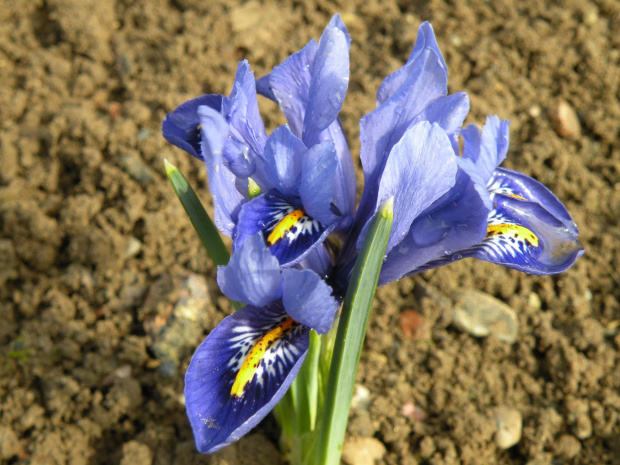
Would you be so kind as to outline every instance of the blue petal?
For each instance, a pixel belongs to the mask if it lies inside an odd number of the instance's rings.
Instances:
[[[286,392],[302,364],[309,345],[309,328],[295,322],[287,316],[280,303],[261,308],[247,306],[225,318],[208,336],[198,348],[192,359],[185,377],[185,397],[187,414],[191,424],[197,448],[201,453],[212,453],[241,438],[260,422],[273,408]]]
[[[418,268],[433,260],[451,255],[454,251],[472,246],[482,241],[486,235],[488,211],[485,207],[472,182],[465,173],[458,171],[456,185],[418,217],[414,221],[409,232],[405,237],[387,256],[382,268],[379,280],[379,285],[384,285],[388,283],[417,272]]]
[[[256,90],[257,94],[261,95],[277,103],[277,100],[272,90],[270,82],[271,74],[268,74],[256,79]]]
[[[379,180],[391,149],[401,138],[415,117],[425,109],[430,103],[438,98],[446,95],[446,76],[441,60],[433,50],[426,48],[409,66],[406,80],[396,93],[387,100],[378,108],[361,119],[360,127],[361,150],[360,155],[364,172],[365,185],[355,221],[364,225],[373,213],[377,197]]]
[[[488,219],[487,234],[482,242],[470,248],[458,251],[448,257],[431,262],[422,267],[418,272],[433,268],[464,258],[472,257],[498,264],[531,274],[544,275],[561,273],[573,265],[576,259],[584,253],[583,247],[567,227],[536,203],[496,194],[494,200],[495,208],[490,214]]]
[[[302,50],[290,56],[281,64],[275,67],[269,75],[269,87],[284,114],[293,133],[298,137],[302,138],[303,124],[310,87],[311,76],[311,68],[314,62],[318,46],[312,39]]]
[[[276,189],[251,200],[242,206],[237,223],[233,240],[233,246],[235,250],[249,237],[262,231],[271,253],[277,258],[282,266],[291,266],[299,261],[313,248],[323,242],[334,228],[336,224],[325,226],[306,214],[300,202],[293,202],[283,197]]]
[[[342,215],[344,219],[338,227],[338,230],[346,231],[355,213],[357,189],[357,180],[352,157],[340,122],[336,120],[324,131],[320,135],[319,140],[329,140],[333,141],[335,147],[337,160],[336,173],[334,179],[332,202]]]
[[[272,185],[279,191],[287,197],[294,196],[299,196],[300,179],[302,170],[302,160],[307,149],[301,140],[292,134],[288,126],[284,125],[275,129],[269,137],[265,149],[266,172]]]
[[[237,221],[237,217],[241,204],[244,200],[244,196],[239,192],[236,186],[236,176],[223,164],[222,149],[228,130],[228,125],[219,111],[208,106],[199,106],[197,110],[197,116],[200,122],[202,138],[201,146],[207,170],[208,180],[214,206],[214,221],[220,232],[225,235],[230,236]]]
[[[285,269],[282,274],[284,279],[283,290],[283,305],[288,315],[300,323],[313,329],[319,334],[325,334],[331,329],[336,312],[341,304],[332,296],[332,288],[312,270]]]
[[[308,215],[317,220],[323,224],[331,224],[334,219],[330,204],[332,200],[337,163],[334,146],[331,141],[326,141],[310,148],[304,155],[303,159],[301,183],[299,187],[299,193],[304,208]]]
[[[348,49],[350,50],[351,46],[351,37],[339,13],[333,15],[327,27],[334,27],[340,30],[345,36]]]
[[[319,141],[319,134],[336,120],[342,107],[349,81],[349,51],[345,34],[339,28],[328,26],[321,36],[313,65],[307,104],[304,118],[302,139],[308,148]]]
[[[509,144],[509,122],[505,120],[501,120],[496,116],[488,116],[480,134],[477,127],[470,125],[462,131],[462,136],[464,141],[463,148],[463,158],[471,160],[475,165],[481,177],[485,184],[490,180],[492,175],[495,170],[502,162],[505,159]]]
[[[221,108],[222,96],[210,94],[198,97],[183,103],[174,110],[166,115],[162,123],[162,130],[164,138],[172,144],[184,150],[195,157],[201,160],[205,160],[201,147],[201,139],[200,123],[197,112],[199,106],[207,106],[219,112]],[[227,134],[223,134],[221,138],[225,138]]]
[[[323,79],[327,68],[319,69],[320,59],[315,66],[318,45],[312,40],[300,51],[287,58],[282,64],[278,66],[268,75],[261,78],[257,81],[257,88],[258,92],[278,102],[294,135],[301,138],[307,111],[311,86],[318,87],[332,86],[334,82],[343,82],[337,78]],[[356,202],[356,182],[354,166],[347,142],[340,124],[336,118],[337,111],[332,118],[330,126],[318,133],[304,135],[311,143],[305,145],[310,146],[325,140],[332,140],[335,144],[338,164],[333,195],[333,203],[345,218],[353,216]],[[326,30],[340,31],[344,35],[348,50],[350,46],[350,37],[339,16],[335,14]],[[346,228],[350,221],[346,220],[341,223],[340,228]],[[316,102],[311,105],[320,104]]]
[[[547,188],[542,184],[530,177],[518,172],[503,168],[498,168],[494,173],[488,185],[488,189],[491,195],[500,194],[524,199],[528,201],[537,203],[565,225],[573,235],[578,236],[578,229],[576,224],[560,200]]]
[[[482,244],[477,247],[473,256],[480,259],[532,274],[545,275],[563,272],[571,266],[584,250],[576,237],[558,220],[536,203],[525,201],[497,194],[495,198],[496,208],[490,215],[487,235]]]
[[[414,47],[405,65],[385,78],[381,84],[377,92],[377,105],[381,104],[399,90],[406,81],[408,77],[410,64],[414,62],[423,51],[424,49],[429,48],[436,54],[444,71],[446,83],[447,81],[447,66],[436,41],[432,26],[429,22],[423,22],[418,29],[418,33]]]
[[[410,124],[411,127],[421,121],[428,121],[432,123],[437,123],[446,133],[451,141],[455,154],[459,154],[459,142],[458,140],[463,122],[469,110],[469,98],[467,94],[463,92],[458,93],[438,98],[432,102],[419,114],[414,118]]]
[[[388,159],[380,181],[377,204],[377,209],[389,199],[394,196],[394,219],[386,253],[402,240],[408,232],[414,219],[450,189],[456,183],[457,163],[448,135],[437,125],[424,121],[408,130],[393,148]],[[358,242],[358,249],[363,241],[363,233]]]
[[[256,86],[253,73],[250,69],[249,64],[245,60],[239,63],[233,87],[230,98],[224,98],[222,104],[222,112],[229,123],[229,137],[224,145],[223,154],[230,170],[237,176],[243,178],[251,176],[259,185],[261,189],[266,190],[271,187],[265,178],[263,153],[267,137],[259,111],[256,95]]]
[[[228,265],[218,267],[217,282],[223,293],[230,299],[260,307],[280,298],[282,294],[282,277],[279,262],[269,251],[265,245],[262,234],[258,233],[245,241],[232,255]]]
[[[462,172],[466,173],[467,177],[471,180],[472,184],[484,206],[487,211],[491,210],[493,207],[492,199],[487,187],[487,180],[472,160],[468,158],[457,157],[457,163]]]
[[[297,262],[296,267],[300,269],[308,269],[313,271],[324,279],[328,279],[332,272],[334,267],[334,257],[327,243],[324,243],[311,249],[308,253],[304,255],[303,259]]]

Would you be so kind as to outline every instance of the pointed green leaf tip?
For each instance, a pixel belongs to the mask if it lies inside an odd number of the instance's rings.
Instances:
[[[383,218],[393,218],[394,197],[392,196],[381,206],[380,211],[381,214]]]
[[[166,174],[169,178],[174,174],[172,173],[178,172],[178,169],[166,159],[164,157],[164,162]]]
[[[257,183],[251,178],[248,178],[248,194],[250,199],[252,199],[258,196],[262,193],[261,189]]]
[[[195,192],[181,172],[171,163],[164,159],[165,170],[168,178],[177,196],[181,202],[190,220],[215,266],[225,265],[229,262],[230,254],[223,242],[219,233]],[[238,302],[232,301],[233,306],[237,309],[241,308],[244,304]]]

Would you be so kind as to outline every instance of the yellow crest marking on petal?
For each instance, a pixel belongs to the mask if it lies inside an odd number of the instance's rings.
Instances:
[[[260,362],[268,349],[278,340],[299,325],[294,319],[288,318],[273,329],[266,333],[254,346],[247,356],[243,364],[238,373],[231,389],[231,396],[240,397],[243,395],[246,386],[254,377]]]
[[[527,200],[526,198],[517,194],[507,193],[502,194],[508,196],[518,199],[523,200]]]
[[[272,245],[279,240],[283,238],[286,234],[305,214],[305,210],[294,210],[283,218],[275,227],[272,231],[267,239],[268,245]]]
[[[521,238],[527,241],[531,245],[537,247],[539,243],[538,237],[530,230],[522,226],[513,224],[493,224],[487,226],[487,233],[485,238],[489,238],[494,236],[503,234],[504,235],[514,234],[516,238]]]

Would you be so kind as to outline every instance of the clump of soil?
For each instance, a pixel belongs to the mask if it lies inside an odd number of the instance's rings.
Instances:
[[[204,167],[162,140],[159,127],[165,113],[189,98],[208,92],[229,93],[237,62],[246,57],[259,77],[321,32],[333,12],[340,11],[352,35],[351,80],[342,118],[354,153],[359,153],[358,119],[373,108],[375,92],[382,78],[406,61],[421,20],[430,19],[449,67],[451,92],[466,90],[472,99],[469,121],[479,124],[492,112],[512,121],[508,165],[544,182],[564,201],[580,227],[587,254],[568,272],[556,277],[536,277],[468,260],[379,289],[357,381],[370,390],[370,404],[352,412],[348,439],[373,438],[384,445],[382,464],[429,464],[620,463],[620,374],[619,367],[620,321],[620,34],[620,5],[612,0],[549,2],[491,2],[433,0],[413,2],[209,1],[51,0],[27,2],[7,1],[0,10],[0,285],[0,462],[14,464],[271,464],[279,462],[273,431],[264,425],[234,446],[207,458],[196,453],[183,406],[182,383],[192,349],[161,338],[169,324],[189,330],[193,341],[208,333],[232,309],[216,288],[215,272],[165,178],[162,159],[167,157],[183,171],[209,206]],[[450,326],[451,294],[458,289],[481,290],[505,302],[518,314],[520,333],[516,344],[475,338]],[[499,408],[517,409],[523,418],[522,438],[506,451],[495,444],[496,415]],[[175,305],[197,287],[201,315],[198,335],[175,316]],[[401,312],[414,310],[424,330],[406,334],[400,328]],[[273,106],[265,102],[266,122],[271,128],[283,121]]]

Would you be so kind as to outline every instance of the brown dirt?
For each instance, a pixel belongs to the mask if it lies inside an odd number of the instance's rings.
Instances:
[[[572,270],[558,277],[532,277],[481,262],[466,261],[382,288],[378,293],[358,380],[370,390],[370,411],[354,410],[348,434],[378,438],[387,448],[383,464],[620,464],[620,335],[617,324],[620,313],[620,4],[613,0],[547,2],[405,1],[345,1],[123,0],[4,0],[0,9],[0,297],[0,462],[12,464],[271,464],[279,461],[270,428],[263,427],[231,448],[208,458],[195,454],[182,400],[182,375],[196,342],[231,310],[215,286],[215,273],[164,176],[162,157],[178,165],[207,202],[206,176],[200,164],[164,142],[158,126],[165,113],[187,99],[205,92],[229,92],[238,59],[247,58],[259,76],[321,32],[332,13],[340,10],[353,38],[351,80],[342,118],[355,154],[359,151],[357,122],[372,109],[379,80],[406,60],[421,20],[431,19],[450,70],[450,90],[468,90],[473,104],[469,122],[482,123],[489,112],[513,120],[508,165],[544,181],[564,201],[580,226],[587,253]],[[450,292],[457,288],[480,289],[506,302],[519,314],[520,338],[514,345],[470,336],[450,327]],[[523,437],[516,447],[503,451],[495,446],[493,411],[503,406],[518,408],[523,417]],[[204,310],[197,335],[172,308],[177,299],[196,298]],[[399,312],[412,308],[424,318],[424,336],[412,340],[399,329]],[[551,118],[564,100],[577,112],[579,128],[566,131]],[[160,339],[168,327],[186,330],[188,337],[162,357]],[[282,121],[272,106],[264,104],[271,128]]]

